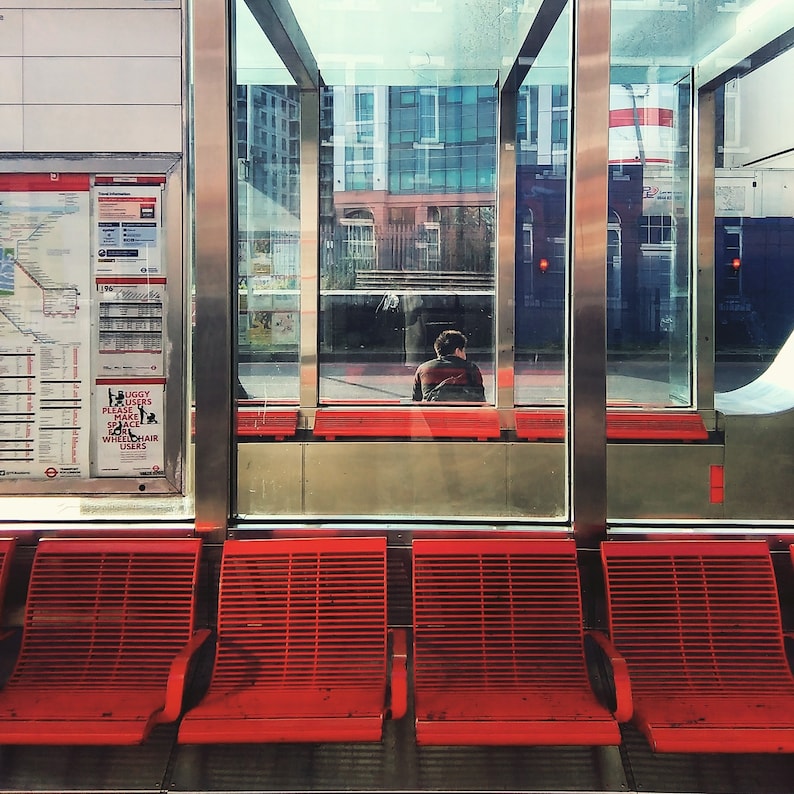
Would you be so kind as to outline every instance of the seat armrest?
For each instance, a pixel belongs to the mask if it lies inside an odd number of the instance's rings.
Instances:
[[[179,718],[182,708],[186,677],[192,660],[198,650],[211,634],[210,629],[200,629],[195,631],[191,639],[173,659],[170,670],[167,685],[165,704],[163,709],[157,716],[157,724],[173,722]]]
[[[404,716],[407,711],[408,680],[407,669],[407,634],[404,628],[389,629],[391,649],[390,702],[388,706],[388,714],[391,719],[398,719]]]
[[[628,670],[625,660],[617,650],[611,641],[603,632],[596,630],[587,630],[584,635],[591,639],[599,646],[610,665],[613,676],[615,691],[615,707],[613,714],[617,722],[626,722],[630,720],[633,714],[633,704],[631,686]]]

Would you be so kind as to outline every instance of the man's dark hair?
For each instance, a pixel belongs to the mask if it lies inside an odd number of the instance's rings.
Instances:
[[[457,348],[465,349],[467,343],[467,339],[461,332],[454,330],[445,330],[439,334],[434,343],[434,348],[438,356],[442,356],[452,354]]]

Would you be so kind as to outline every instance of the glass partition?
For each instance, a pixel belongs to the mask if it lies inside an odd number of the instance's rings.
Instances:
[[[565,404],[567,388],[567,297],[569,289],[569,247],[567,243],[570,124],[570,75],[569,64],[570,14],[566,6],[517,94],[516,129],[515,320],[515,405]]]
[[[467,353],[483,371],[488,401],[493,400],[494,237],[496,148],[496,89],[490,85],[339,85],[326,88],[322,95],[320,178],[320,402],[410,402],[415,366],[434,356],[433,342],[444,329],[458,329],[468,338]]]
[[[238,398],[264,399],[277,402],[298,400],[298,380],[300,305],[299,278],[300,271],[299,108],[298,90],[293,86],[238,85],[236,99],[237,117],[238,281]]]
[[[715,306],[715,408],[726,414],[772,413],[794,407],[794,371],[792,367],[794,319],[794,274],[790,264],[794,259],[794,143],[792,133],[794,115],[787,103],[770,103],[794,66],[794,53],[791,49],[743,77],[730,79],[716,90],[717,122],[716,126],[714,252]]]
[[[608,399],[611,404],[637,404],[657,406],[687,406],[692,404],[690,350],[692,293],[690,287],[690,153],[691,83],[687,70],[676,80],[672,74],[661,80],[658,70],[614,67],[610,95],[609,211],[608,226],[607,295]]]
[[[300,93],[245,3],[239,0],[237,7],[235,122],[236,128],[237,263],[237,399],[297,404],[299,394],[300,276]]]
[[[611,80],[608,293],[608,397],[611,403],[677,407],[694,406],[693,329],[695,325],[692,253],[692,138],[695,79],[698,87],[754,68],[755,54],[791,27],[792,5],[758,0],[671,3],[627,0],[612,3],[612,76]],[[790,331],[785,310],[761,319],[764,290],[758,268],[753,268],[752,287],[747,281],[747,243],[752,239],[753,258],[766,248],[747,235],[753,214],[766,215],[753,198],[776,195],[778,205],[785,192],[771,181],[761,190],[762,179],[748,170],[747,165],[768,166],[745,156],[748,147],[782,134],[791,126],[772,122],[769,90],[743,92],[756,98],[752,113],[739,113],[737,80],[718,90],[718,103],[724,118],[718,119],[716,260],[715,271],[717,302],[717,391],[750,380]],[[729,360],[747,365],[743,373],[721,365]],[[762,153],[785,151],[786,142],[779,142]],[[784,79],[785,66],[772,79]],[[780,205],[770,212],[785,216]]]

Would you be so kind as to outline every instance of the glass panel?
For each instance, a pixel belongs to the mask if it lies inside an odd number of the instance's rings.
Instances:
[[[793,113],[787,103],[769,103],[794,68],[794,52],[789,51],[740,79],[730,80],[717,91],[715,222],[715,408],[727,414],[767,413],[794,408],[794,369],[791,365],[794,323],[794,273],[790,264],[794,259],[794,203],[791,191],[794,168]]]
[[[696,0],[692,3],[663,0],[616,0],[612,4],[612,60],[610,132],[610,249],[608,266],[608,399],[614,404],[634,403],[663,406],[693,405],[692,305],[690,136],[693,74],[701,85],[750,59],[759,49],[791,28],[794,21],[794,4],[762,0]],[[717,228],[717,292],[725,310],[718,308],[717,343],[729,336],[728,326],[742,316],[758,338],[761,324],[746,307],[746,289],[740,285],[743,275],[732,268],[736,246],[746,248],[741,210]],[[733,100],[729,89],[725,98],[727,140],[736,138],[738,118],[730,112]],[[770,128],[789,129],[786,124],[775,124],[769,119]],[[730,253],[728,267],[719,262]]]
[[[299,95],[295,86],[238,85],[236,98],[237,124],[238,271],[238,398],[296,401],[298,397],[299,321],[300,316],[299,279],[300,220],[299,215]]]
[[[326,85],[465,86],[472,105],[477,103],[477,85],[488,88],[495,83],[495,69],[512,62],[540,5],[526,0],[422,0],[395,3],[382,0],[291,0],[290,5],[318,63]]]
[[[410,402],[415,366],[434,356],[433,342],[443,329],[458,329],[468,337],[467,354],[485,374],[487,399],[493,400],[494,224],[496,150],[496,91],[492,82],[489,86],[435,87],[337,85],[324,90],[321,159],[321,227],[320,402]]]
[[[235,105],[236,132],[237,260],[237,353],[238,361],[237,398],[272,402],[297,402],[299,391],[299,334],[300,312],[299,286],[300,264],[300,128],[299,93],[289,74],[243,0],[236,0],[236,82]]]
[[[687,406],[692,404],[691,319],[691,268],[689,238],[690,212],[690,134],[692,95],[687,59],[693,57],[697,36],[681,18],[693,19],[686,6],[668,12],[667,5],[649,13],[647,4],[620,4],[613,8],[613,63],[610,92],[609,200],[607,274],[607,397],[610,404],[637,404],[651,406]],[[681,50],[678,39],[671,47],[676,66],[660,68],[653,65],[658,42],[642,32],[649,68],[635,66],[637,58],[628,56],[627,30],[636,31],[639,18],[652,21],[660,39],[667,40],[658,25],[671,23],[693,50]]]
[[[569,36],[569,14],[566,7],[518,93],[516,146],[517,182],[515,260],[516,278],[515,400],[517,405],[564,404],[566,394],[566,298],[568,290],[568,248],[566,242],[568,203],[568,150],[570,135],[568,44]]]

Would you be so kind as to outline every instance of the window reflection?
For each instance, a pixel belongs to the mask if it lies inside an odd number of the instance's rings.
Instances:
[[[493,346],[496,137],[496,89],[492,86],[335,86],[324,89],[321,133],[320,306],[320,401],[409,402],[415,366],[434,356],[433,343],[440,331],[450,328],[461,329],[469,339],[468,352],[485,373],[489,401],[493,399]]]
[[[568,248],[566,244],[569,121],[568,86],[564,84],[535,84],[522,86],[517,98],[517,171],[515,381],[516,404],[523,405],[550,403],[563,404],[565,397],[566,303],[568,263]]]
[[[792,183],[791,126],[779,122],[779,108],[771,98],[777,95],[779,85],[791,74],[794,54],[789,50],[746,76],[729,81],[717,91],[714,281],[715,292],[715,408],[727,414],[770,413],[794,408],[794,380],[791,361],[794,356],[794,278],[790,264],[794,255],[794,210],[790,196]]]
[[[300,233],[299,150],[300,146],[299,105],[297,88],[285,86],[238,85],[236,98],[237,120],[238,264],[238,397],[282,401],[297,401],[298,394]]]
[[[686,81],[673,85],[637,81],[610,86],[609,213],[607,221],[607,311],[608,399],[613,403],[679,405],[691,402],[688,349],[690,330],[689,259],[687,236],[689,207],[688,174],[689,87]],[[568,129],[568,86],[539,84],[524,87],[518,96],[517,119],[516,350],[516,404],[563,403],[564,397],[565,312],[567,255],[566,244]]]

